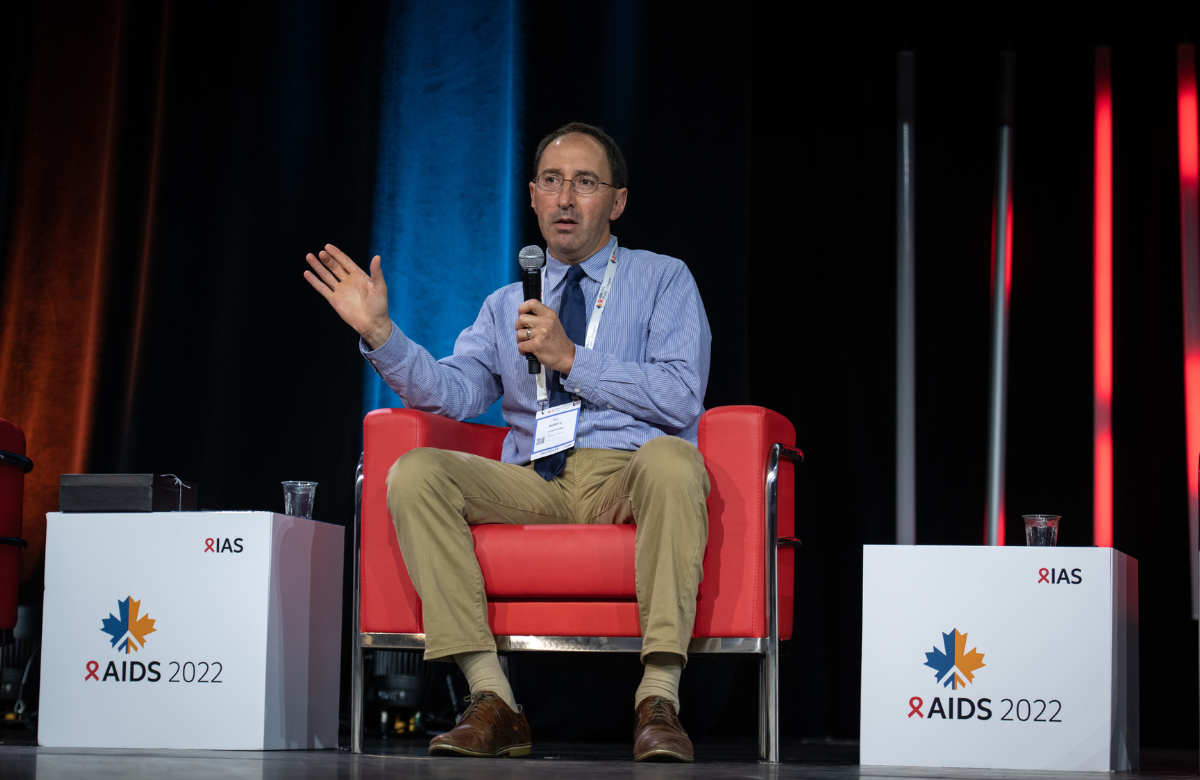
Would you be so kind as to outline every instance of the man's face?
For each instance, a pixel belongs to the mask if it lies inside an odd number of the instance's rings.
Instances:
[[[562,262],[573,264],[586,259],[606,245],[610,238],[609,222],[618,218],[625,208],[627,190],[603,185],[594,193],[586,195],[577,194],[573,183],[564,182],[558,192],[547,192],[539,188],[535,182],[530,183],[531,205],[537,216],[540,229],[553,256]],[[598,141],[588,135],[573,133],[557,138],[546,147],[538,167],[538,174],[553,173],[565,179],[587,178],[611,183],[611,173],[604,149]]]

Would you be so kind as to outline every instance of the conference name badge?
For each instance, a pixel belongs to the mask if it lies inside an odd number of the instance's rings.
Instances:
[[[582,401],[574,401],[538,411],[536,417],[533,447],[531,457],[534,460],[551,455],[575,446],[576,430]]]

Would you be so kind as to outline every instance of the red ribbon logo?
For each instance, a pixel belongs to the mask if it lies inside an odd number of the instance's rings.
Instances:
[[[97,674],[99,666],[98,662],[93,660],[86,663],[86,667],[89,674],[85,677],[85,681],[92,679],[99,681]]]
[[[206,545],[204,552],[215,552],[214,545],[214,539],[209,538],[204,541]]]
[[[920,709],[923,705],[923,700],[919,697],[913,696],[909,702],[911,710],[907,717],[910,718],[915,714],[922,718],[923,718],[923,714]]]
[[[1049,573],[1049,569],[1045,568],[1041,568],[1039,571],[1040,578],[1037,583],[1045,582],[1049,584],[1049,580],[1048,577]]]

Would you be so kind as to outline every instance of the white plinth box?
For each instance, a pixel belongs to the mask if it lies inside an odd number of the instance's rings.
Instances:
[[[39,743],[44,746],[138,748],[241,749],[333,748],[337,746],[344,528],[267,512],[169,512],[171,513],[48,514],[39,726]]]
[[[1138,587],[1137,561],[1115,550],[1103,548],[865,546],[864,551],[861,716],[861,764],[1037,770],[1117,771],[1139,767]]]

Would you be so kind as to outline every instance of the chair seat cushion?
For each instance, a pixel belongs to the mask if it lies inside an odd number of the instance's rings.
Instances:
[[[635,525],[479,525],[472,528],[475,550],[483,575],[486,593],[489,598],[618,599],[636,599],[634,564],[636,529]]]

